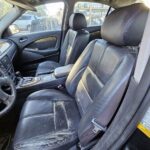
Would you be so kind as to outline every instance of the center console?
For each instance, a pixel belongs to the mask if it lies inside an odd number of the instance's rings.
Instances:
[[[66,65],[68,66],[59,67],[55,69],[53,73],[44,75],[41,75],[37,77],[20,77],[20,79],[17,85],[16,89],[19,91],[31,90],[33,91],[34,89],[34,91],[42,89],[51,88],[55,88],[59,86],[64,84],[67,77],[69,73],[70,72],[73,65]]]

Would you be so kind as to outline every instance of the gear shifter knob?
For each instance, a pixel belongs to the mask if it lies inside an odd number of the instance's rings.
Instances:
[[[16,77],[23,78],[23,77],[20,72],[21,71],[18,71],[15,73]]]

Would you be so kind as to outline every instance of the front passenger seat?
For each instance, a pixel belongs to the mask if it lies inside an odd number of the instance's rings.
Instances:
[[[67,33],[65,37],[65,39],[62,47],[61,50],[60,60],[59,63],[52,61],[46,61],[40,64],[39,65],[36,72],[36,76],[44,74],[47,74],[53,72],[54,69],[58,67],[70,64],[74,64],[75,62],[82,52],[87,45],[89,41],[89,32],[83,29],[87,27],[87,24],[86,19],[84,15],[80,13],[75,13],[71,15],[69,21],[69,26],[70,28]]]

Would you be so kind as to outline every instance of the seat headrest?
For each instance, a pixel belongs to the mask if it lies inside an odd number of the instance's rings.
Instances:
[[[86,19],[84,15],[80,13],[75,13],[71,15],[69,21],[69,25],[71,29],[75,30],[79,30],[87,27],[87,24]]]
[[[114,10],[111,14],[107,16],[102,26],[101,31],[101,35],[103,39],[116,45],[125,46],[138,46],[142,39],[143,34],[144,30],[148,15],[149,9],[143,4],[139,3],[124,7]]]

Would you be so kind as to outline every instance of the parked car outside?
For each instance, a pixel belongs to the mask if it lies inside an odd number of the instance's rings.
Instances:
[[[16,28],[20,31],[30,31],[32,22],[34,19],[35,21],[37,17],[35,15],[25,14],[23,15],[12,24],[16,27],[14,28]]]

